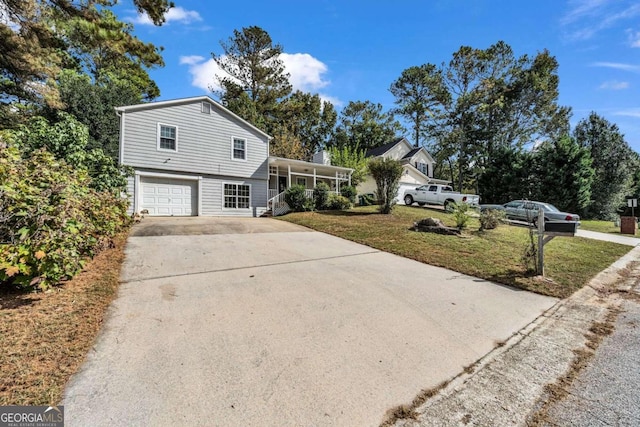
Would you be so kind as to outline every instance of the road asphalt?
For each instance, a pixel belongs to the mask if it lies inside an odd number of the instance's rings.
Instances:
[[[69,382],[64,397],[66,426],[165,426],[186,425],[221,426],[378,426],[393,407],[411,401],[423,389],[433,387],[472,368],[478,361],[556,310],[557,300],[430,266],[321,233],[273,219],[144,219],[134,230],[127,245],[119,293],[111,307],[102,330],[82,369]]]
[[[594,427],[599,426],[640,426],[640,285],[636,285],[635,290],[621,302],[621,312],[617,319],[614,332],[603,340],[590,364],[582,371],[568,389],[566,398],[557,402],[549,408],[547,425],[558,426]]]

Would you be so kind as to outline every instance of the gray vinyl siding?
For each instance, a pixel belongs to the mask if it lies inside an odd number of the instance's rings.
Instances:
[[[239,178],[239,177],[202,174],[188,174],[179,172],[176,179],[180,179],[180,176],[202,176],[201,193],[196,195],[201,201],[201,211],[198,215],[205,216],[242,216],[246,217],[259,216],[266,211],[267,201],[267,181],[262,179]],[[248,184],[251,186],[250,202],[250,209],[225,209],[224,205],[223,188],[225,183]],[[133,200],[135,181],[134,177],[128,178],[127,192],[129,193],[130,207],[130,213],[133,213]],[[139,169],[137,170],[142,173],[141,180],[144,180],[144,172],[167,174],[167,178],[171,178],[172,171],[167,170],[147,169]]]
[[[233,177],[226,177],[217,176],[213,177],[203,177],[202,186],[202,215],[207,216],[258,216],[266,211],[267,201],[267,182],[263,180],[247,179],[240,179]],[[251,189],[250,200],[251,209],[228,209],[224,208],[224,202],[223,189],[225,183],[234,184],[249,184]]]
[[[137,169],[161,170],[170,172],[202,174],[268,180],[268,138],[211,104],[211,114],[201,113],[201,101],[190,101],[183,104],[144,109],[122,113],[125,125],[122,164],[132,166]],[[161,151],[157,150],[157,141],[158,123],[177,127],[177,152]],[[232,160],[232,137],[246,139],[247,161]]]

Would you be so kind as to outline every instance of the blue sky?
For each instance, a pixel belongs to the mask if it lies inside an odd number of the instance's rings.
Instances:
[[[211,93],[207,88],[214,83],[215,65],[210,52],[222,53],[219,41],[228,39],[235,29],[256,25],[267,31],[273,40],[284,47],[284,61],[295,89],[318,93],[335,104],[338,111],[350,101],[369,100],[392,109],[394,100],[388,88],[405,68],[430,62],[437,64],[450,60],[453,53],[463,45],[484,49],[501,39],[511,46],[517,55],[534,55],[546,48],[559,60],[560,104],[573,108],[572,127],[593,110],[618,126],[633,149],[640,152],[640,2],[632,0],[398,0],[394,1],[358,0],[296,0],[209,2],[186,0],[174,0],[176,7],[167,14],[167,23],[161,27],[152,26],[146,17],[137,15],[130,0],[121,0],[115,10],[122,19],[134,23],[136,35],[142,40],[164,47],[163,54],[166,66],[149,73],[159,86],[163,100]]]

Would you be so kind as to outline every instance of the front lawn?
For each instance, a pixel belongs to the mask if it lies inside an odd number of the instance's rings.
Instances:
[[[405,257],[485,279],[552,296],[564,298],[585,285],[592,277],[629,251],[629,247],[617,244],[580,238],[557,237],[545,246],[545,258],[546,276],[554,280],[540,280],[527,273],[522,259],[530,238],[528,229],[504,225],[494,230],[480,232],[478,219],[470,219],[468,230],[460,237],[409,231],[415,221],[428,217],[440,218],[446,225],[455,226],[452,214],[414,207],[396,206],[392,215],[378,214],[375,206],[353,208],[349,211],[335,211],[292,213],[278,218]]]
[[[593,220],[581,220],[580,229],[591,231],[607,233],[614,234],[620,234],[620,226],[616,226],[613,221]]]

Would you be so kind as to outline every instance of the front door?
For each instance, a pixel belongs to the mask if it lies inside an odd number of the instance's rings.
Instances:
[[[281,193],[286,190],[287,186],[287,177],[281,176],[279,176],[278,179],[278,192]]]

